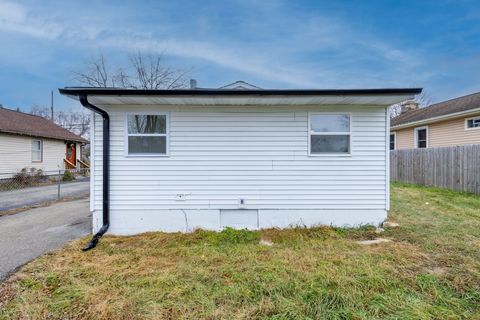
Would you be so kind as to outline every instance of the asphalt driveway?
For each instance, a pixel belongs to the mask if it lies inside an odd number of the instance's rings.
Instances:
[[[58,186],[54,184],[45,186],[27,188],[9,191],[0,192],[0,211],[2,211],[34,205],[49,201],[58,200]],[[89,194],[89,180],[87,180],[64,183],[60,184],[60,194],[61,198],[68,197],[81,197]]]
[[[88,234],[91,232],[91,219],[89,209],[89,201],[87,197],[83,199],[65,202],[59,202],[47,207],[36,208],[12,215],[0,216],[0,282],[10,273],[13,272],[22,265],[46,252],[60,247],[70,241]]]

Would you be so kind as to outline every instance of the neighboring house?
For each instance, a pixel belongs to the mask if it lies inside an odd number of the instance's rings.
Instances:
[[[261,88],[251,84],[244,81],[237,81],[219,88],[220,89],[227,89],[246,90],[250,90],[257,89],[259,90],[263,88]]]
[[[81,146],[88,141],[61,127],[49,120],[42,117],[11,110],[4,108],[0,108],[0,178],[8,177],[24,168],[32,168],[41,169],[45,171],[50,171],[62,169],[66,167],[78,167],[80,158]]]
[[[390,149],[403,149],[420,148],[453,146],[471,144],[480,144],[480,93],[475,93],[428,106],[424,108],[419,108],[414,104],[404,104],[401,114],[391,120]]]
[[[227,89],[141,90],[98,88],[60,88],[62,94],[79,98],[85,107],[95,110],[91,135],[92,143],[91,206],[94,230],[99,236],[107,230],[113,234],[132,234],[149,231],[184,232],[200,228],[218,230],[227,227],[254,229],[297,225],[310,226],[321,224],[337,226],[371,224],[378,225],[386,219],[389,208],[389,193],[388,106],[411,98],[422,89],[290,90],[249,89],[242,84],[241,90]]]

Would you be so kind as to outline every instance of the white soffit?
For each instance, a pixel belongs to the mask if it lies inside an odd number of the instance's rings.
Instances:
[[[278,106],[283,105],[392,105],[406,100],[413,99],[413,95],[409,94],[391,95],[393,94],[373,95],[335,95],[301,96],[284,96],[280,95],[276,96],[154,96],[150,95],[146,96],[110,95],[95,95],[93,94],[88,96],[89,102],[93,104],[104,105],[196,105],[200,106],[223,105],[243,105],[247,106],[264,105]]]

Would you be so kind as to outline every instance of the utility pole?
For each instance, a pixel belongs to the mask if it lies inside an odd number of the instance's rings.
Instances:
[[[50,118],[53,122],[53,90],[49,93],[51,93],[50,98]]]
[[[54,93],[52,89],[51,94],[51,120],[54,121]]]

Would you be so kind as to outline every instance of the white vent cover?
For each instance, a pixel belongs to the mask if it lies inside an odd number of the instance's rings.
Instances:
[[[247,229],[251,230],[258,229],[258,210],[243,210],[239,209],[237,210],[220,210],[220,224],[221,228],[230,227],[237,229]]]

